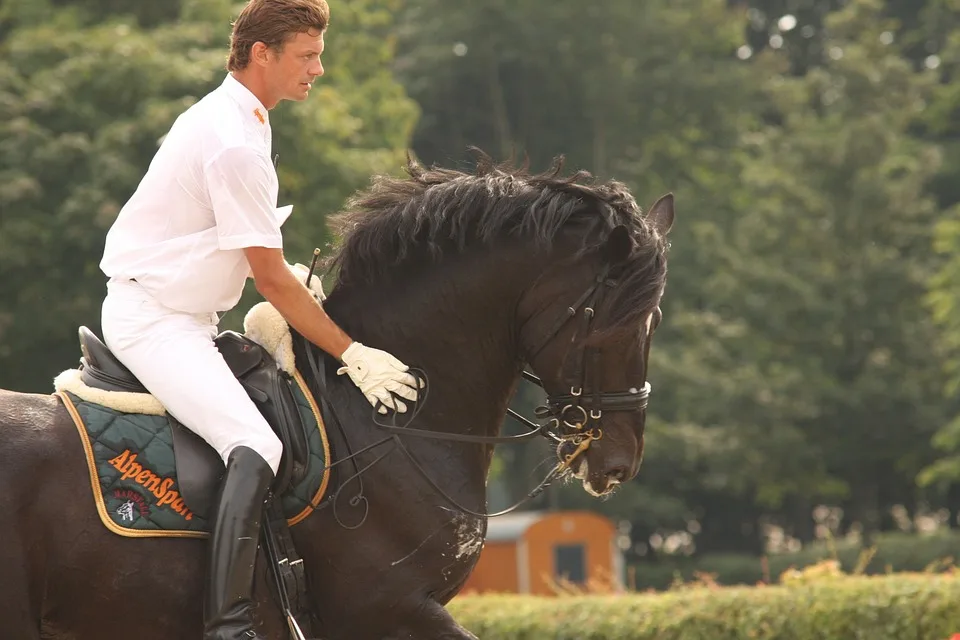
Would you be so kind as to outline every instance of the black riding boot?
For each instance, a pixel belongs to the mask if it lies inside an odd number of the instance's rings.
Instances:
[[[204,611],[204,640],[267,640],[253,631],[252,600],[251,596],[265,499],[274,475],[268,463],[252,449],[241,446],[232,451],[227,461],[225,474],[221,482],[211,530]]]

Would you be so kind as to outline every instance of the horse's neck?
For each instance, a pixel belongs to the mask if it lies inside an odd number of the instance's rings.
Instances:
[[[515,313],[519,299],[531,279],[530,256],[511,256],[462,255],[381,287],[346,288],[332,292],[326,304],[328,313],[355,339],[369,346],[388,351],[410,366],[417,367],[427,372],[430,387],[428,401],[419,417],[417,426],[427,429],[491,435],[498,431],[518,377],[518,351]]]

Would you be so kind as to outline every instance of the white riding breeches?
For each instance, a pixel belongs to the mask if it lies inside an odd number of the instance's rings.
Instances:
[[[102,327],[105,343],[116,356],[164,406],[170,414],[212,446],[225,462],[235,447],[246,446],[260,454],[276,474],[282,457],[282,444],[227,365],[213,341],[217,333],[217,314],[188,314],[163,306],[138,284],[129,280],[110,280],[107,286],[108,292],[102,306]]]

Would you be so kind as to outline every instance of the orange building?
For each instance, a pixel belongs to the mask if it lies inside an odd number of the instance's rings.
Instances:
[[[623,557],[618,545],[615,525],[607,518],[589,511],[561,511],[557,512],[521,512],[490,519],[484,546],[477,564],[461,593],[505,592],[538,595],[552,595],[557,592],[551,586],[556,580],[563,579],[579,585],[593,580],[618,586],[623,584]]]

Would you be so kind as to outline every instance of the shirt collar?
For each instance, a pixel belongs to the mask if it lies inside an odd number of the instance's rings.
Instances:
[[[223,89],[235,100],[236,100],[246,114],[258,121],[260,125],[269,126],[269,112],[255,95],[244,85],[235,78],[231,73],[227,73],[222,85]]]

